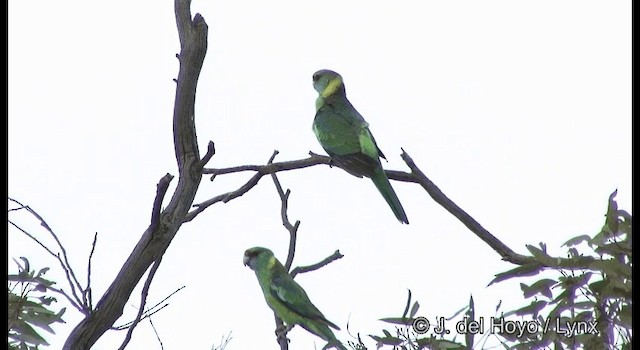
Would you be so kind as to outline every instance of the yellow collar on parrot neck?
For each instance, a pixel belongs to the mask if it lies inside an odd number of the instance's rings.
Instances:
[[[322,92],[320,95],[324,98],[326,98],[334,94],[343,84],[342,78],[339,76],[337,76],[330,80],[330,81],[327,86]]]

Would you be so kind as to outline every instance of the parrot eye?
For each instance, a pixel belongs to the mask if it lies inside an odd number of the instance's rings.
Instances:
[[[320,76],[318,74],[314,74],[316,75],[313,75],[313,81],[315,82],[319,80]]]

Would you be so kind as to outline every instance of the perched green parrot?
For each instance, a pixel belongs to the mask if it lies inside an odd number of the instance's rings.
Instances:
[[[324,349],[333,347],[343,350],[347,350],[337,339],[329,327],[340,330],[338,326],[331,322],[312,304],[303,288],[289,275],[284,267],[275,257],[271,250],[261,247],[255,247],[245,250],[243,259],[244,265],[248,266],[255,271],[257,277],[266,301],[269,306],[282,321],[290,328],[297,324],[328,342]]]
[[[313,87],[319,94],[316,103],[316,113],[312,127],[317,139],[335,164],[354,176],[362,178],[364,176],[371,179],[390,207],[397,218],[402,223],[409,223],[406,214],[383,169],[379,157],[386,158],[377,145],[368,124],[347,98],[342,77],[336,72],[329,70],[320,70],[313,74]]]

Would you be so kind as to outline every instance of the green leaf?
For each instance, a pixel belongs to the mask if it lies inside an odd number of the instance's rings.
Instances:
[[[623,305],[618,315],[620,321],[620,325],[625,328],[628,329],[632,329],[632,309],[630,305]]]
[[[555,318],[560,317],[563,312],[569,309],[570,309],[570,303],[564,300],[563,301],[557,302],[557,306],[553,309],[550,312],[548,317],[551,318]]]
[[[595,309],[596,305],[594,302],[589,300],[590,301],[585,301],[577,302],[573,304],[573,308],[578,309],[590,310],[588,311],[590,312]]]
[[[412,290],[408,289],[408,297],[404,312],[403,312],[402,316],[403,318],[406,317],[409,310],[409,308],[411,304],[411,291]]]
[[[416,315],[420,305],[419,304],[417,301],[415,301],[411,309],[410,314],[409,313],[410,318],[414,318],[415,314]]]
[[[563,276],[559,277],[560,285],[567,289],[572,288],[570,289],[575,289],[583,287],[587,284],[593,273],[589,272],[586,272],[582,274],[577,276],[569,276],[565,277]]]
[[[592,310],[585,311],[579,312],[581,313],[576,314],[572,321],[574,324],[580,322],[587,322],[592,320],[594,316],[593,313],[593,308],[590,309]],[[593,306],[593,303],[590,304]]]
[[[20,257],[20,258],[24,263],[24,267],[18,264],[20,268],[20,270],[25,271],[30,271],[30,265],[28,259],[25,257]]]
[[[454,318],[461,313],[466,310],[467,310],[468,306],[467,304],[460,309],[456,311],[453,315],[448,318],[445,319],[448,320],[448,321]]]
[[[495,275],[496,277],[486,286],[489,286],[495,283],[501,282],[508,279],[516,277],[522,277],[535,275],[544,269],[538,263],[533,263],[531,264],[526,264],[515,268],[511,270],[501,273]]]
[[[387,318],[383,318],[379,320],[388,323],[400,325],[412,325],[414,321],[414,318],[406,317],[391,317]]]
[[[40,277],[44,275],[49,270],[51,269],[49,267],[45,267],[43,268],[37,273],[36,277]]]
[[[9,337],[31,344],[36,345],[49,345],[44,338],[37,333],[28,323],[22,322],[15,326],[9,333]]]
[[[618,210],[618,206],[615,200],[617,193],[617,188],[609,197],[607,213],[605,222],[609,232],[616,233],[618,230],[618,216],[617,214]]]
[[[475,308],[474,301],[472,295],[470,295],[469,305],[469,309],[467,312],[468,317],[463,318],[468,328],[468,326],[470,322],[475,320]],[[467,348],[472,349],[473,347],[474,339],[474,335],[476,335],[472,332],[467,332],[464,334],[465,338],[465,343],[467,347]]]
[[[434,349],[459,350],[466,349],[468,348],[463,345],[449,340],[443,339],[437,339],[432,342],[435,346],[432,348]]]
[[[614,276],[618,276],[627,278],[631,279],[632,275],[632,271],[631,267],[620,263],[615,260],[611,259],[604,259],[595,261],[589,264],[588,269],[599,270],[609,275]]]
[[[621,255],[626,256],[631,256],[632,252],[632,248],[630,244],[626,244],[622,242],[615,242],[613,243],[607,243],[600,246],[595,249],[595,252],[599,254],[599,255],[603,255],[607,254],[611,256],[617,256]]]
[[[556,267],[558,264],[557,259],[554,258],[550,256],[544,251],[538,248],[531,245],[526,245],[526,247],[536,260],[543,264],[543,265],[551,267]]]
[[[598,280],[600,281],[591,282],[593,283],[589,284],[589,289],[596,294],[602,294],[603,291],[606,285],[605,281],[603,280]]]
[[[520,284],[521,289],[523,292],[525,298],[528,298],[534,295],[538,294],[542,294],[548,298],[552,298],[552,293],[550,289],[553,285],[557,284],[557,281],[550,279],[544,279],[537,281],[530,286],[523,283]]]
[[[391,336],[381,337],[373,335],[368,335],[373,339],[379,344],[396,346],[401,345],[403,341],[400,339],[396,337]]]
[[[581,235],[570,239],[563,244],[561,245],[564,246],[570,247],[576,245],[577,245],[583,242],[589,242],[591,239],[591,237],[587,235]]]
[[[514,314],[519,316],[528,315],[532,315],[533,319],[538,315],[539,311],[543,309],[544,307],[548,305],[548,301],[537,300],[539,301],[534,301],[529,305],[516,310],[511,311],[504,314],[505,317]]]

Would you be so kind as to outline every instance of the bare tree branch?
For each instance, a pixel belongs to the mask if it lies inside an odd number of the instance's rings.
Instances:
[[[283,225],[288,231],[290,238],[287,258],[285,266],[286,272],[290,270],[294,258],[297,239],[297,231],[301,222],[298,220],[292,225],[288,217],[288,201],[291,191],[288,189],[284,191],[275,171],[271,176],[281,201],[281,217]],[[292,329],[294,325],[288,325],[286,327],[282,321],[274,311],[274,317],[276,325],[276,329],[277,341],[281,350],[288,350],[288,346],[289,340],[287,336],[288,331]],[[307,267],[299,267],[295,269],[290,274],[293,279],[298,272],[306,272],[318,269],[327,264],[333,261],[343,257],[337,250],[334,254],[321,262]],[[272,163],[279,151],[275,150],[266,165],[274,164]]]
[[[297,231],[300,224],[300,220],[297,220],[294,226],[289,221],[287,212],[288,210],[288,199],[291,192],[288,188],[285,194],[276,173],[272,173],[271,176],[281,201],[281,218],[283,224],[289,233],[290,238],[286,262],[284,266],[288,272],[294,259],[297,237]],[[276,327],[277,341],[281,350],[288,350],[288,346],[289,340],[286,336],[289,328],[286,328],[281,318],[274,312]],[[275,150],[272,155],[267,164],[272,164],[279,151]]]
[[[418,167],[410,156],[403,149],[402,158],[411,170],[410,173],[392,170],[385,170],[387,177],[392,180],[416,183],[420,184],[434,200],[462,222],[465,226],[486,243],[506,261],[519,265],[531,264],[542,267],[572,269],[586,269],[593,260],[587,256],[581,259],[558,259],[554,265],[546,265],[536,260],[532,257],[516,253],[494,236],[474,219],[446,196]],[[317,165],[331,165],[331,157],[324,156],[309,152],[311,157],[297,160],[271,163],[263,165],[247,165],[224,168],[212,168],[204,169],[203,173],[212,175],[212,178],[219,175],[250,171],[257,172],[241,189],[219,196],[215,197],[198,205],[198,209],[188,215],[190,220],[207,207],[224,199],[230,200],[230,195],[240,191],[244,193],[257,184],[259,178],[266,174],[275,174],[279,172],[305,168]]]
[[[192,220],[199,214],[212,205],[219,202],[223,202],[226,203],[245,194],[251,189],[257,185],[259,181],[265,174],[258,172],[252,177],[242,186],[236,190],[219,195],[212,198],[201,203],[193,205],[196,209],[193,210],[186,215],[184,222],[188,222]],[[275,150],[269,160],[272,161],[277,153]]]
[[[281,201],[281,217],[283,225],[289,233],[290,237],[288,253],[285,265],[284,266],[287,272],[291,267],[295,253],[296,242],[297,238],[297,231],[301,222],[298,220],[292,225],[288,218],[288,201],[291,191],[288,189],[284,192],[279,180],[274,172],[271,176]],[[273,154],[268,164],[271,164],[278,152],[276,149]]]
[[[306,266],[300,266],[293,269],[289,274],[293,277],[300,273],[305,273],[320,269],[321,268],[336,260],[340,259],[344,256],[337,249],[333,254],[324,259],[318,263]]]
[[[195,99],[197,82],[207,50],[208,27],[200,13],[191,18],[190,0],[175,0],[174,4],[180,43],[179,61],[180,65],[176,87],[173,121],[174,146],[179,175],[177,187],[166,209],[161,212],[158,225],[149,225],[125,262],[114,280],[91,313],[76,326],[67,339],[63,350],[89,349],[109,329],[120,316],[135,287],[152,264],[157,263],[168,247],[182,224],[194,198],[202,176],[195,124]]]
[[[259,181],[264,175],[271,174],[275,174],[281,171],[286,171],[304,168],[323,164],[332,166],[330,157],[319,155],[309,151],[310,157],[298,160],[273,163],[268,163],[265,165],[246,165],[220,169],[210,168],[203,169],[203,174],[211,174],[211,182],[216,176],[221,175],[249,171],[257,172],[246,183],[236,190],[219,195],[200,203],[194,205],[195,209],[188,213],[185,218],[185,222],[189,222],[206,209],[211,206],[219,202],[228,202],[243,195],[257,185]],[[411,175],[413,174],[400,171],[388,170],[384,170],[389,178],[397,181],[418,183],[418,180]]]
[[[517,254],[490,233],[475,220],[446,196],[434,183],[430,181],[422,171],[418,168],[413,160],[403,148],[402,158],[412,171],[413,176],[418,180],[418,182],[434,200],[462,222],[468,228],[498,253],[505,260],[520,265],[531,262],[527,257]]]
[[[312,152],[309,152],[310,157],[297,160],[272,163],[268,163],[265,165],[247,165],[225,168],[203,168],[203,174],[211,174],[211,180],[217,176],[227,174],[249,171],[254,171],[261,175],[272,174],[282,171],[286,171],[305,168],[317,165],[327,165],[332,166],[331,158],[327,156],[319,155]],[[388,178],[393,180],[405,182],[418,182],[418,180],[410,173],[392,170],[384,170]]]

